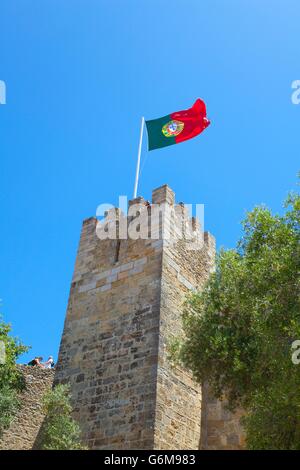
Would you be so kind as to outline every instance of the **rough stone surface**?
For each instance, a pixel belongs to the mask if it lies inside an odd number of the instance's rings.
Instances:
[[[21,407],[14,419],[9,429],[5,431],[0,441],[0,450],[30,450],[33,446],[44,418],[44,414],[42,408],[42,400],[43,396],[52,386],[55,371],[43,369],[36,367],[20,366],[26,382],[26,389],[20,395]]]
[[[245,433],[240,423],[240,419],[244,415],[243,411],[239,409],[234,413],[229,412],[227,408],[227,403],[226,399],[221,401],[214,398],[207,385],[205,384],[202,388],[202,395],[203,397],[202,404],[201,435],[200,448],[208,450],[241,450],[245,448]]]
[[[193,381],[191,375],[187,371],[171,367],[167,355],[167,346],[174,336],[180,334],[182,305],[186,294],[192,289],[201,289],[214,266],[215,246],[214,238],[208,233],[201,232],[199,225],[193,218],[191,222],[193,229],[197,228],[192,245],[186,238],[171,243],[179,231],[188,234],[189,228],[180,220],[171,226],[171,240],[165,236],[165,226],[169,226],[173,216],[166,210],[171,207],[175,214],[184,214],[186,210],[183,204],[176,205],[173,191],[166,185],[153,191],[152,205],[140,197],[128,203],[131,208],[136,204],[153,216],[158,204],[159,212],[151,220],[151,239],[128,239],[100,240],[96,235],[97,221],[94,217],[84,221],[77,256],[55,378],[55,383],[70,383],[74,408],[74,416],[80,423],[85,441],[90,449],[157,449],[240,448],[242,435],[237,416],[228,415],[223,402],[215,402],[205,390],[202,398],[201,386]],[[127,219],[135,222],[135,214]]]

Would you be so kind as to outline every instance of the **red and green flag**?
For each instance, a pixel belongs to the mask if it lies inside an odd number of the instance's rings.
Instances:
[[[175,144],[188,140],[198,135],[202,132],[209,126],[210,122],[207,118],[206,113],[206,105],[201,99],[197,99],[193,106],[189,109],[172,113],[157,119],[146,121],[148,136],[148,149],[151,150]]]

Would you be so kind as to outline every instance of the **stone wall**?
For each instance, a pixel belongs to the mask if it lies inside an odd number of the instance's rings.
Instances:
[[[208,386],[204,385],[202,388],[202,417],[201,428],[202,426],[201,436],[200,449],[211,450],[243,450],[245,447],[245,433],[243,428],[240,423],[240,420],[244,413],[240,408],[233,413],[229,411],[228,412],[226,399],[221,400],[215,399]]]
[[[55,383],[70,383],[75,417],[81,426],[84,440],[90,449],[142,449],[153,448],[153,436],[157,366],[161,262],[161,248],[156,241],[134,240],[108,240],[99,240],[96,235],[97,219],[87,219],[83,225],[60,350]]]
[[[166,355],[166,345],[171,331],[175,334],[180,332],[181,303],[193,279],[203,282],[209,271],[206,243],[202,246],[196,258],[192,253],[188,254],[180,243],[168,254],[171,261],[178,255],[182,268],[180,274],[177,270],[174,282],[170,275],[172,268],[167,259],[163,225],[167,222],[166,209],[175,204],[173,192],[166,185],[153,191],[152,205],[140,197],[130,203],[130,207],[136,204],[151,217],[151,239],[99,239],[96,234],[97,220],[93,218],[85,220],[82,230],[60,350],[55,383],[70,382],[75,411],[74,416],[81,425],[85,442],[92,449],[151,449],[155,448],[192,449],[198,448],[200,437],[201,390],[186,371],[171,370]],[[136,218],[129,214],[128,221],[133,222]],[[173,226],[171,230],[176,231],[180,226]],[[160,213],[153,213],[158,206]],[[186,414],[184,420],[179,417]]]
[[[44,414],[42,408],[42,400],[43,396],[52,386],[54,375],[54,370],[47,370],[36,367],[19,366],[24,376],[26,384],[26,389],[20,395],[21,407],[14,419],[9,429],[5,431],[0,441],[0,450],[30,450],[33,446],[44,418]]]
[[[201,289],[214,266],[215,246],[214,238],[200,231],[198,226],[198,239],[194,239],[192,245],[186,238],[174,242],[172,238],[164,242],[162,265],[160,317],[158,367],[157,380],[156,414],[155,427],[155,449],[171,450],[176,449],[198,449],[201,437],[201,409],[202,399],[201,386],[194,381],[188,371],[171,365],[168,356],[168,346],[174,338],[182,334],[181,318],[184,300],[190,290]],[[174,192],[169,191],[167,198],[157,191],[154,192],[152,202],[164,204],[166,202],[175,206],[176,214],[185,213],[185,205],[175,205]]]
[[[168,357],[168,345],[173,338],[181,333],[181,321],[182,305],[186,295],[192,289],[201,289],[214,266],[215,244],[214,239],[209,233],[203,233],[195,220],[184,229],[184,220],[173,215],[184,215],[186,210],[184,204],[175,204],[175,194],[166,184],[152,192],[152,205],[140,197],[130,202],[130,209],[137,203],[140,213],[147,213],[147,226],[140,226],[139,230],[147,234],[151,225],[151,238],[123,239],[100,239],[97,235],[97,218],[84,220],[77,256],[55,378],[55,383],[70,383],[75,417],[81,427],[85,443],[92,449],[198,449],[201,445],[202,433],[208,431],[201,428],[201,418],[202,408],[206,410],[206,426],[213,430],[213,421],[208,418],[208,409],[202,399],[201,387],[186,370],[171,367]],[[120,234],[122,216],[118,209],[111,209],[106,218],[109,230],[111,221],[116,225],[114,217],[118,213],[118,230]],[[131,214],[126,219],[126,223],[138,221],[138,217]],[[194,238],[191,245],[187,235],[193,225]],[[201,448],[210,448],[211,440],[206,439]],[[182,229],[187,236],[174,242]],[[166,237],[166,226],[171,227],[171,238]],[[223,432],[231,432],[228,427]]]

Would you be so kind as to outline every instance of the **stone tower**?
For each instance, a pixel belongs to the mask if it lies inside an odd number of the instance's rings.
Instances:
[[[126,218],[126,224],[133,223],[135,232],[148,235],[128,239],[120,237],[121,213],[114,209],[107,215],[117,214],[116,237],[101,239],[97,236],[98,222],[96,218],[88,218],[83,224],[60,349],[55,383],[70,382],[75,416],[81,426],[84,440],[91,449],[197,449],[201,446],[208,448],[208,411],[201,417],[201,387],[193,381],[188,371],[172,367],[168,359],[167,344],[181,332],[182,303],[189,290],[202,287],[214,265],[215,245],[214,239],[208,232],[202,233],[196,220],[188,221],[185,206],[181,204],[176,205],[173,191],[166,185],[153,191],[151,204],[141,197],[129,202],[129,208],[134,210]],[[223,421],[223,410],[219,407],[218,419],[213,415],[213,423]],[[222,448],[219,437],[213,441],[212,448]],[[146,213],[146,229],[137,217]],[[201,420],[207,428],[201,432]],[[217,410],[216,405],[213,401],[211,410]],[[192,231],[192,240],[185,235]],[[166,225],[171,235],[166,237]]]

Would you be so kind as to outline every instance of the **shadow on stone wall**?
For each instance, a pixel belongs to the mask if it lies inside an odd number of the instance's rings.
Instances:
[[[227,401],[225,400],[220,401],[214,397],[207,384],[202,386],[202,401],[201,424],[201,431],[200,450],[241,450],[245,449],[245,433],[240,421],[241,418],[245,413],[240,409],[233,413],[227,409]]]

